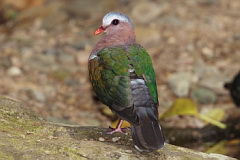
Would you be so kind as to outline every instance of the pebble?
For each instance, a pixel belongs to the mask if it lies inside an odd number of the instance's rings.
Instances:
[[[212,104],[216,102],[217,100],[217,95],[212,91],[206,88],[202,88],[198,87],[200,88],[196,88],[191,91],[190,96],[191,98],[196,100],[198,102],[204,104]]]
[[[213,57],[214,55],[214,51],[212,49],[205,47],[202,49],[203,56],[204,55],[209,58]]]
[[[21,69],[15,66],[13,66],[9,68],[7,72],[10,76],[18,76],[22,74],[22,73]]]
[[[19,135],[21,136],[19,137],[26,138],[26,136],[24,135]]]
[[[46,54],[54,55],[54,57],[57,53],[57,50],[53,48],[48,48],[50,49],[47,49],[43,52]]]
[[[189,93],[190,88],[192,79],[190,78],[192,77],[191,73],[187,72],[180,72],[170,75],[167,81],[167,82],[169,86],[173,92],[173,93],[179,97],[186,97]]]
[[[205,63],[201,62],[202,63],[198,63],[194,68],[195,75],[199,78],[199,86],[200,86],[211,89],[213,91],[218,94],[225,94],[226,92],[226,91],[223,86],[225,85],[223,84],[229,80],[228,76],[227,76],[222,72],[215,66],[206,65]]]
[[[50,154],[52,152],[47,150],[45,152],[46,154]]]
[[[105,142],[105,139],[101,137],[99,137],[99,141],[103,142],[104,140]]]
[[[132,150],[125,150],[126,153],[132,153]]]
[[[30,95],[30,96],[38,101],[43,103],[46,102],[47,99],[44,93],[41,91],[37,89],[31,89],[30,91],[29,89]]]
[[[112,140],[114,142],[116,142],[122,138],[120,137],[113,137]]]

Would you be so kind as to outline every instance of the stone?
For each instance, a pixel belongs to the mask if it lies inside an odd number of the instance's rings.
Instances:
[[[223,72],[219,72],[221,71],[215,66],[213,66],[207,65],[202,62],[198,63],[197,63],[194,68],[194,73],[199,80],[198,84],[203,87],[211,89],[213,91],[218,94],[225,94],[226,92],[226,91],[223,86],[225,85],[223,84],[229,80],[229,79]]]
[[[120,137],[113,137],[112,140],[114,142],[116,142],[120,140],[122,138]]]
[[[105,142],[105,139],[101,137],[99,137],[99,141],[103,142],[104,140]]]
[[[21,69],[15,66],[13,66],[9,68],[7,72],[10,76],[18,76],[22,74],[22,73]]]
[[[44,121],[27,106],[21,103],[8,98],[0,97],[0,115],[1,119],[0,128],[0,159],[139,159],[140,156],[143,159],[160,159],[171,160],[176,159],[180,160],[191,159],[194,157],[195,160],[236,160],[236,159],[226,156],[218,154],[198,152],[196,151],[181,147],[172,145],[165,143],[164,148],[156,151],[157,154],[147,153],[149,154],[143,154],[135,150],[129,136],[123,134],[119,134],[120,140],[114,142],[111,140],[117,135],[103,134],[101,133],[106,131],[106,129],[95,127],[87,127],[73,125],[59,124]],[[56,137],[54,138],[47,138],[49,137]],[[32,134],[26,134],[30,132]],[[6,126],[6,122],[8,122]]]
[[[53,55],[56,56],[57,54],[57,50],[54,48],[49,48],[45,50],[44,53],[45,54]]]
[[[195,88],[191,91],[190,96],[191,98],[196,100],[198,102],[204,104],[212,104],[216,102],[217,100],[217,95],[212,91],[206,88],[196,87],[198,88]]]
[[[214,55],[214,51],[212,49],[205,47],[202,49],[203,56],[204,55],[208,58],[212,58]]]
[[[30,89],[29,92],[31,97],[36,100],[43,103],[46,102],[47,99],[44,93],[38,89]]]
[[[179,73],[175,73],[169,76],[167,82],[169,86],[175,95],[179,97],[184,97],[188,96],[192,80],[192,76],[191,73],[187,72],[177,72]]]

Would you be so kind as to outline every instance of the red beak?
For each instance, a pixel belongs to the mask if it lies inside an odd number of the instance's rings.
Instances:
[[[101,26],[100,28],[96,30],[94,34],[95,36],[101,33],[106,29]]]

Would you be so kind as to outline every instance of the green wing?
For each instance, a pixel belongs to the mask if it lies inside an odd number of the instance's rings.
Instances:
[[[151,58],[147,52],[142,46],[136,44],[129,47],[131,48],[128,51],[128,55],[131,60],[132,65],[133,64],[135,72],[139,77],[142,76],[143,76],[144,79],[148,88],[149,88],[149,91],[152,96],[155,103],[158,103],[158,95],[157,91],[155,74],[152,63]]]
[[[91,80],[94,90],[101,101],[105,104],[111,108],[116,111],[121,111],[132,106],[132,99],[130,81],[131,81],[130,76],[129,69],[134,69],[137,76],[143,77],[149,89],[150,94],[152,95],[155,103],[157,103],[158,99],[156,87],[155,76],[150,57],[144,48],[139,45],[134,44],[129,46],[120,46],[108,48],[105,48],[99,51],[96,58],[90,60],[89,65],[90,80]]]
[[[111,48],[107,48],[103,49],[98,52],[98,57],[91,60],[89,64],[89,69],[90,77],[91,83],[92,81],[93,88],[99,99],[105,104],[110,107],[114,107],[115,110],[119,111],[125,108],[130,107],[131,103],[131,98],[130,82],[128,70],[129,61],[122,47],[115,47]]]

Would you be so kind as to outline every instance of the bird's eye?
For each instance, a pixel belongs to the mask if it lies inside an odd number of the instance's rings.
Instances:
[[[113,25],[118,25],[119,24],[119,20],[118,19],[114,19],[112,22]]]

